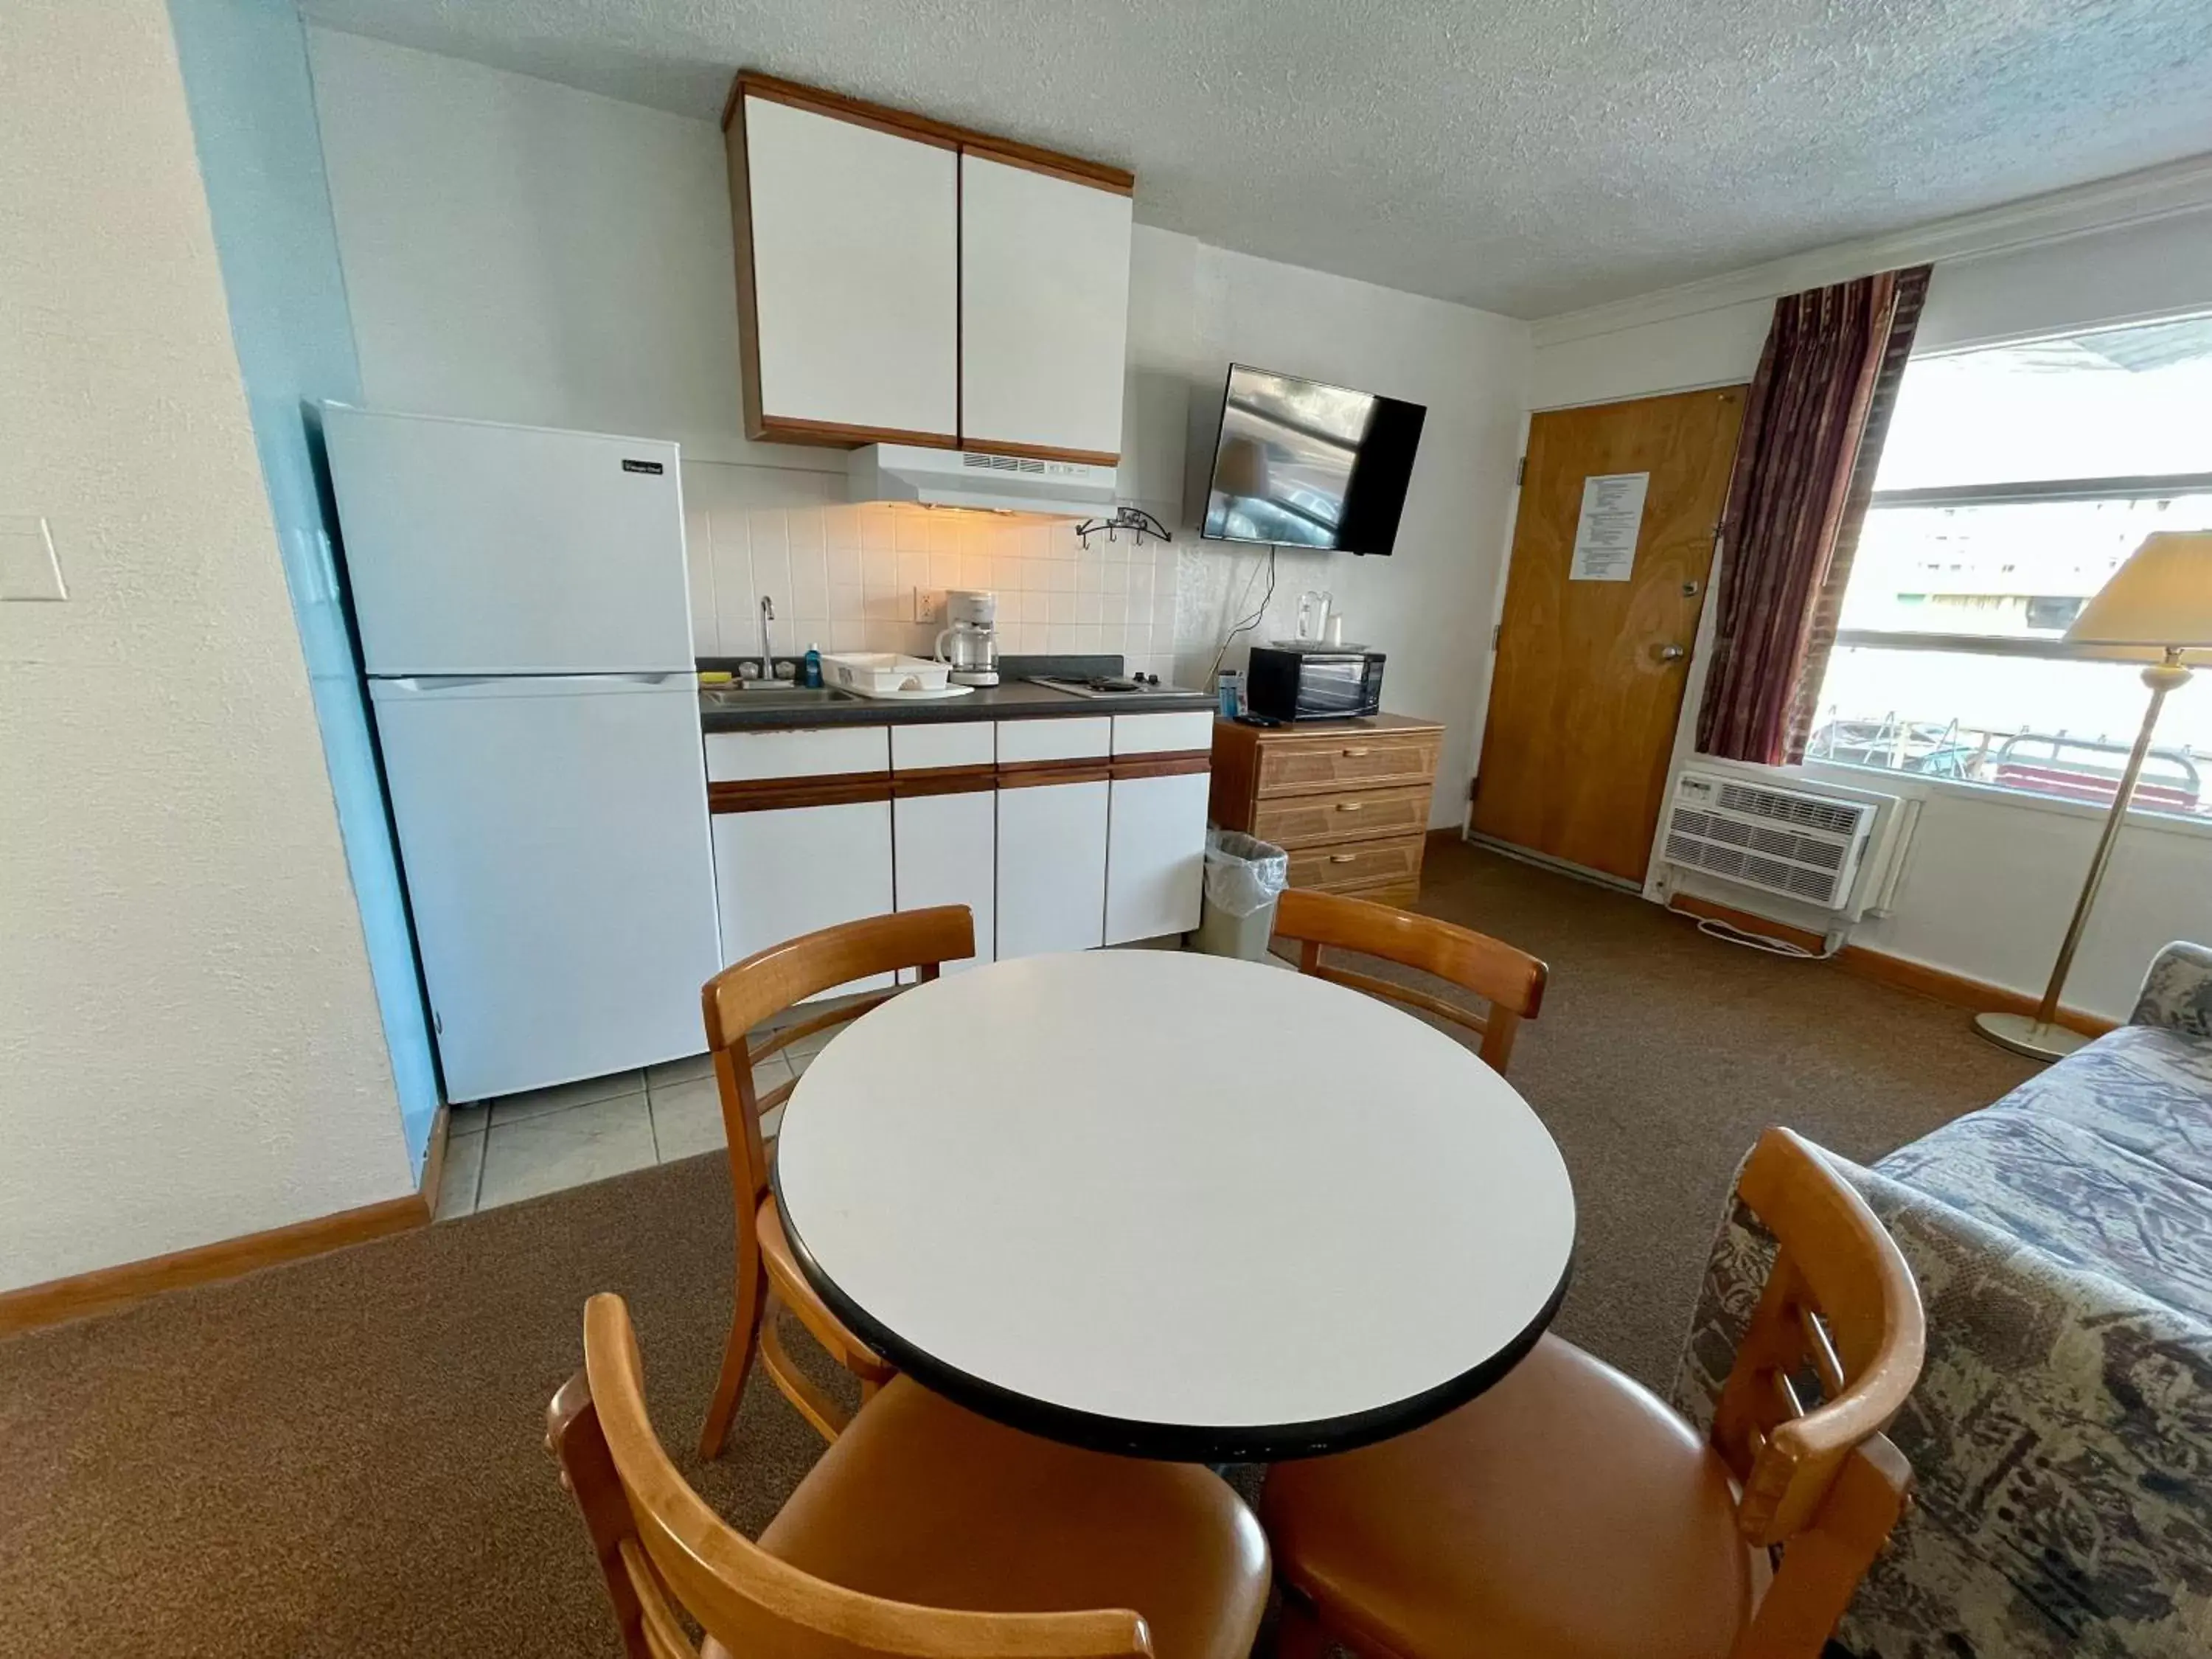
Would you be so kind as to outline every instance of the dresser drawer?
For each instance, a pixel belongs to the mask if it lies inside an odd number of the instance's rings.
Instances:
[[[1440,747],[1439,733],[1370,735],[1349,732],[1324,739],[1299,738],[1264,744],[1261,747],[1256,793],[1261,797],[1393,785],[1428,785],[1433,781]]]
[[[1385,840],[1291,852],[1289,859],[1289,884],[1293,887],[1329,890],[1351,890],[1388,884],[1402,885],[1418,881],[1425,836],[1417,834]]]
[[[1373,840],[1425,831],[1431,793],[1426,786],[1380,790],[1346,791],[1264,799],[1256,805],[1252,834],[1287,849],[1338,842]]]

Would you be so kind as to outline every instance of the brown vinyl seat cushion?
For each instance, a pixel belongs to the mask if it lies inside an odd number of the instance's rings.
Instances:
[[[1278,1465],[1269,1472],[1261,1511],[1282,1572],[1340,1632],[1407,1659],[1507,1655],[1521,1659],[1713,1659],[1728,1655],[1752,1610],[1754,1565],[1735,1528],[1735,1493],[1725,1465],[1690,1425],[1642,1387],[1575,1346],[1547,1335],[1506,1378],[1482,1396],[1414,1432],[1349,1454]]]
[[[1256,1520],[1224,1482],[1204,1468],[1105,1455],[1030,1437],[978,1417],[902,1376],[889,1382],[826,1451],[758,1540],[765,1550],[824,1580],[882,1597],[945,1608],[1012,1612],[1132,1608],[1148,1621],[1158,1659],[1247,1659],[1269,1589],[1269,1553]]]

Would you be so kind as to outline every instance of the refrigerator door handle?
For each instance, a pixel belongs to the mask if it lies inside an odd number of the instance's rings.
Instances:
[[[497,678],[493,676],[410,676],[392,678],[379,677],[376,684],[407,692],[429,692],[490,683]]]
[[[688,685],[695,682],[696,670],[632,672],[537,674],[417,675],[374,678],[373,685],[409,694],[429,694],[473,687],[523,684],[550,689],[571,686],[581,689],[620,684],[650,686]]]

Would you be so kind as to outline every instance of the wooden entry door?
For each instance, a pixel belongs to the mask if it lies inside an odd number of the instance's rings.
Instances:
[[[1539,414],[1532,420],[1473,811],[1474,832],[1626,883],[1641,884],[1667,781],[1691,651],[1704,601],[1747,388],[1740,386]],[[1579,561],[1576,550],[1588,479],[1647,474],[1641,520],[1626,568],[1596,548]]]

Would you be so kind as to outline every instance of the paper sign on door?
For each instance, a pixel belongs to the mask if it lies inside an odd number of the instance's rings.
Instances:
[[[1570,570],[1571,580],[1629,581],[1650,479],[1648,471],[1627,474],[1589,476],[1585,482]]]

